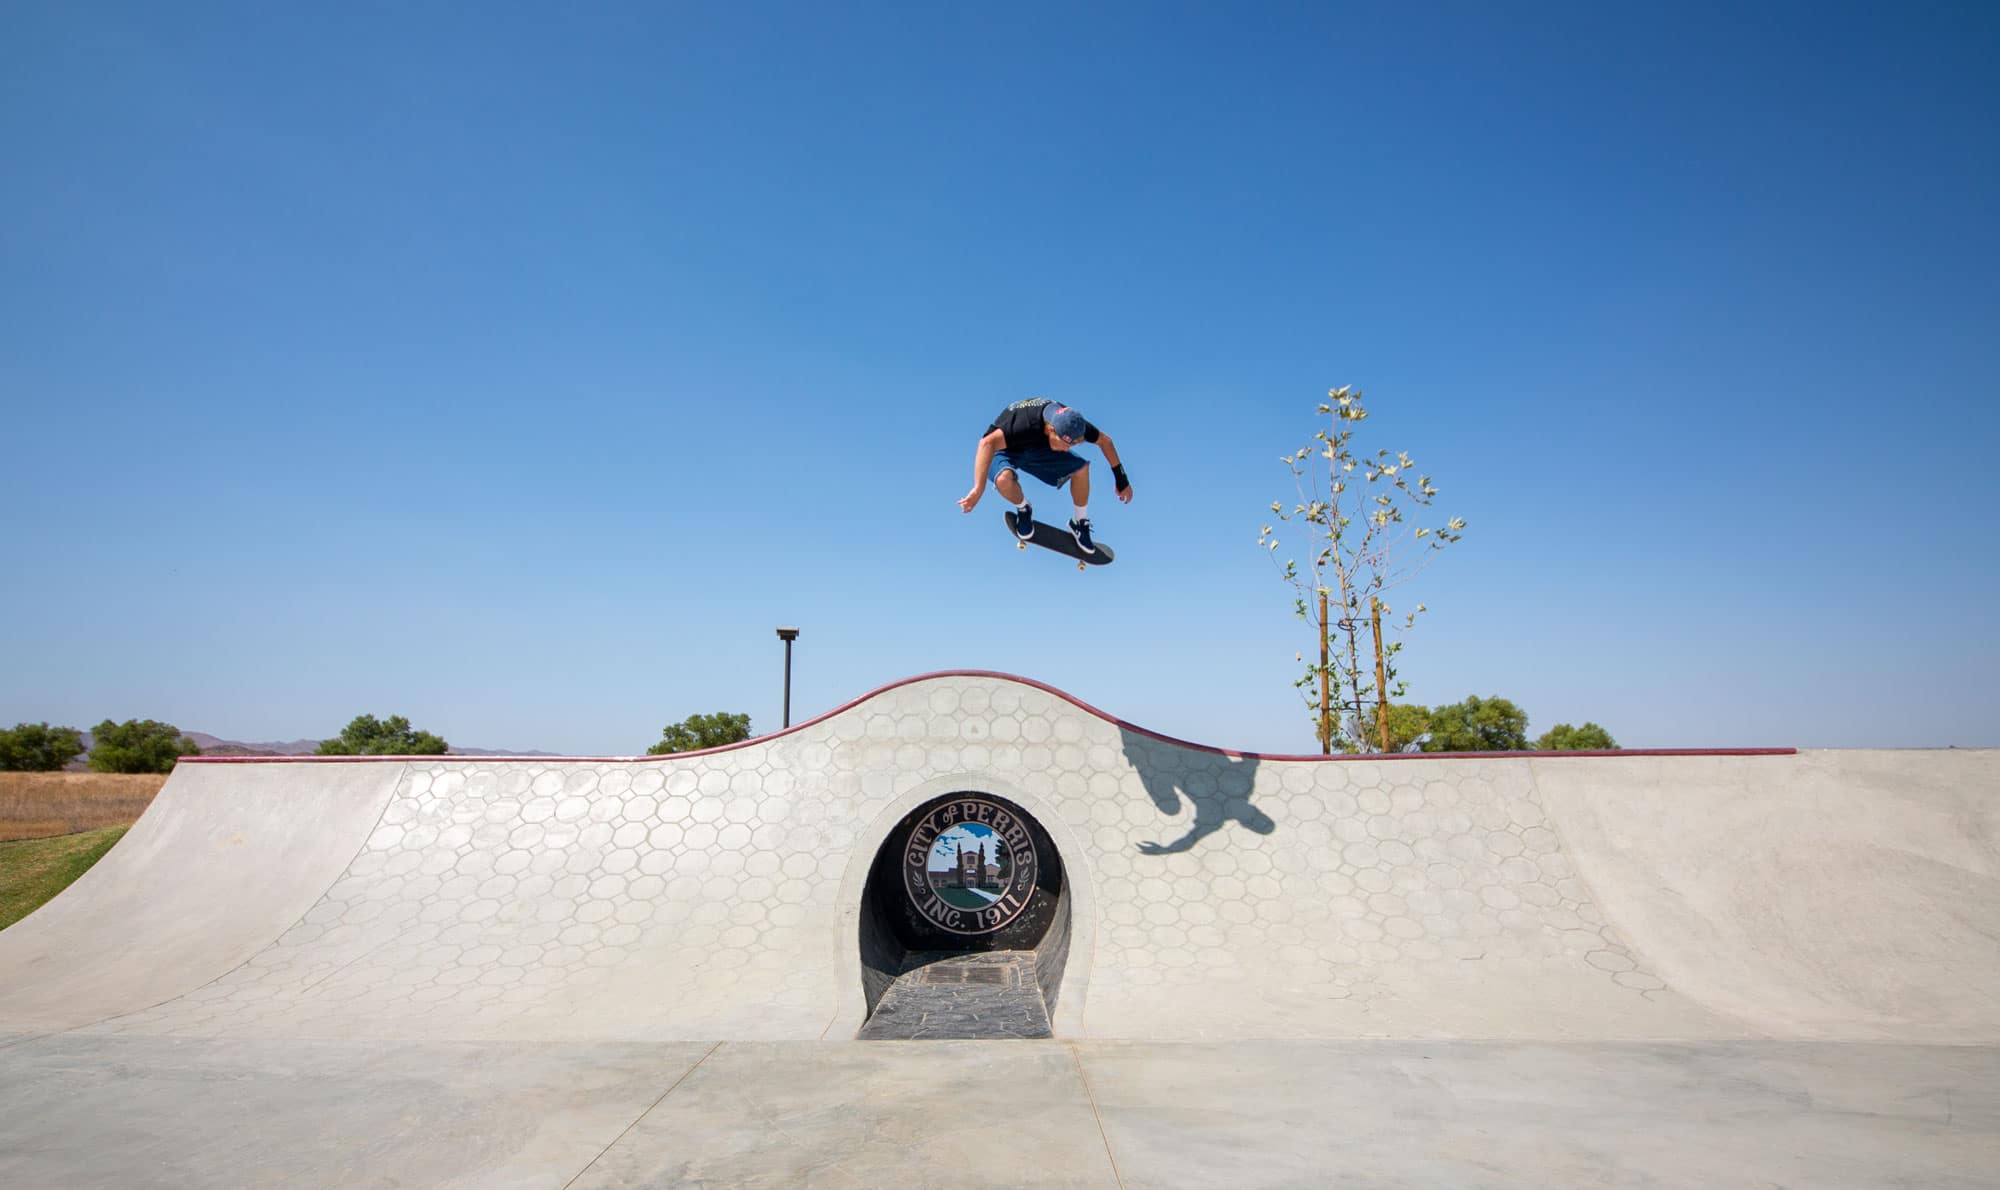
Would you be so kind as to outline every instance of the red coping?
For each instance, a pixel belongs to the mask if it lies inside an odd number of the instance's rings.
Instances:
[[[481,763],[644,762],[712,755],[763,744],[818,724],[878,696],[907,685],[935,679],[961,677],[1004,680],[1029,686],[1061,699],[1118,728],[1169,745],[1238,759],[1338,763],[1507,757],[1562,758],[1696,756],[1795,756],[1796,748],[1647,749],[1425,753],[1317,754],[1280,754],[1237,751],[1182,740],[1143,728],[1108,714],[1063,691],[1036,680],[996,671],[974,670],[946,670],[914,676],[884,685],[818,716],[780,731],[716,748],[660,756],[616,757],[493,756],[346,756],[182,757],[180,763],[371,763],[389,760],[458,760]]]

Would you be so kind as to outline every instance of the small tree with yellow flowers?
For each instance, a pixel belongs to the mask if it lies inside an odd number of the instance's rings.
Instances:
[[[1281,500],[1270,505],[1279,522],[1297,524],[1312,547],[1304,567],[1295,558],[1283,562],[1279,573],[1297,592],[1294,609],[1300,619],[1315,625],[1319,656],[1295,683],[1315,717],[1322,753],[1385,750],[1387,702],[1405,692],[1394,663],[1402,642],[1382,643],[1380,621],[1393,612],[1383,595],[1414,577],[1445,547],[1460,540],[1466,523],[1456,516],[1435,527],[1416,526],[1413,519],[1438,495],[1428,476],[1415,475],[1409,454],[1383,449],[1364,459],[1354,447],[1356,428],[1368,416],[1360,393],[1347,386],[1331,390],[1316,412],[1330,421],[1313,435],[1313,443],[1280,460],[1293,472],[1298,500],[1288,511]],[[1279,542],[1271,525],[1264,525],[1259,539],[1276,566]],[[1426,606],[1419,602],[1397,629],[1406,633]],[[1362,635],[1373,638],[1372,666],[1363,666]]]

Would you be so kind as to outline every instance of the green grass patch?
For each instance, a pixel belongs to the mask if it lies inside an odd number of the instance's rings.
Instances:
[[[97,862],[130,828],[121,826],[53,837],[0,843],[0,930],[12,925],[61,892]]]
[[[975,892],[947,887],[935,889],[940,900],[957,908],[972,910],[987,908],[993,903],[992,899],[980,896]]]

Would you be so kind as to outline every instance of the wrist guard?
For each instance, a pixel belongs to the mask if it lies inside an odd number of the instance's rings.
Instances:
[[[1121,465],[1112,467],[1116,490],[1123,491],[1131,486],[1125,468]]]

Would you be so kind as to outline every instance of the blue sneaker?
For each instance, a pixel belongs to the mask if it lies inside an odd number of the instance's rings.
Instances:
[[[1088,519],[1071,519],[1068,524],[1069,529],[1081,550],[1087,554],[1094,554],[1095,550],[1091,535],[1092,528],[1091,523]]]
[[[1032,508],[1032,504],[1025,504],[1014,514],[1013,531],[1020,540],[1025,541],[1032,539],[1034,532],[1034,524]]]

